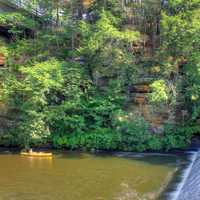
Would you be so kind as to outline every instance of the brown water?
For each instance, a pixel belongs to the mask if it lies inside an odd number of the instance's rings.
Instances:
[[[177,165],[177,157],[173,156],[150,156],[130,158],[125,158],[109,155],[93,155],[82,153],[71,153],[67,152],[54,155],[53,159],[24,157],[16,154],[0,154],[0,200],[136,200],[157,199],[157,195],[162,191],[163,187],[167,184]]]

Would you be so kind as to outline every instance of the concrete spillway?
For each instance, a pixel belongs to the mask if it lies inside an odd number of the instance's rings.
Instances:
[[[191,157],[191,162],[187,169],[185,170],[181,183],[177,186],[177,190],[174,192],[172,196],[169,200],[200,200],[200,151],[196,151]]]

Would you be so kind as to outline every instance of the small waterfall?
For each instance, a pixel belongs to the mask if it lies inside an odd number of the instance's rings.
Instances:
[[[178,184],[176,190],[172,193],[168,199],[169,200],[179,200],[179,197],[181,194],[185,184],[186,184],[187,181],[192,169],[193,169],[194,164],[197,159],[200,152],[200,151],[197,151],[193,153],[190,157],[191,162],[188,167],[187,167],[183,173],[182,177],[182,181]]]

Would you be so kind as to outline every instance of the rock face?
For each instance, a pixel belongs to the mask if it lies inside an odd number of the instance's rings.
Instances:
[[[149,84],[145,83],[141,84],[139,84],[133,85],[131,89],[129,90],[133,93],[149,93],[151,90]]]
[[[0,66],[4,66],[5,64],[5,59],[4,55],[0,54]]]
[[[93,0],[82,0],[82,2],[83,6],[87,8],[87,7],[91,7],[90,6],[93,2]]]
[[[133,99],[134,103],[138,105],[139,106],[145,105],[147,102],[147,96],[146,98],[145,94],[135,93],[133,97]]]
[[[0,101],[0,134],[4,132],[2,131],[7,128],[7,123],[8,125],[7,121],[9,121],[3,116],[6,116],[7,112],[7,109],[5,103]],[[6,58],[5,57],[3,54],[0,54],[0,70],[5,67]],[[1,80],[0,82],[0,91],[1,89]],[[1,75],[0,77],[1,79]]]
[[[131,115],[132,112],[132,116],[140,116],[144,118],[150,125],[151,126],[151,130],[156,133],[162,133],[164,128],[163,126],[165,122],[170,121],[170,122],[174,120],[173,115],[173,113],[167,105],[162,105],[161,107],[157,106],[153,106],[148,100],[148,96],[151,92],[150,82],[140,82],[142,83],[137,83],[131,86],[130,89],[130,98],[129,102],[128,111]]]

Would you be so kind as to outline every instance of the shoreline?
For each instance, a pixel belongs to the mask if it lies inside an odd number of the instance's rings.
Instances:
[[[189,155],[191,151],[196,151],[199,149],[197,148],[190,147],[186,149],[174,149],[167,151],[148,151],[140,152],[132,151],[134,152],[128,151],[121,151],[115,150],[117,151],[101,150],[95,150],[77,149],[71,149],[59,148],[55,148],[48,146],[41,146],[39,147],[32,147],[33,151],[38,152],[42,151],[47,152],[55,151],[60,152],[78,152],[96,154],[100,153],[105,154],[110,154],[118,156],[134,157],[134,155],[149,156],[147,155],[156,156],[160,156],[158,155],[167,156],[171,155],[173,156],[177,156],[177,155],[181,156]],[[18,147],[8,147],[0,146],[0,153],[14,153],[21,152],[22,150],[22,148]]]

